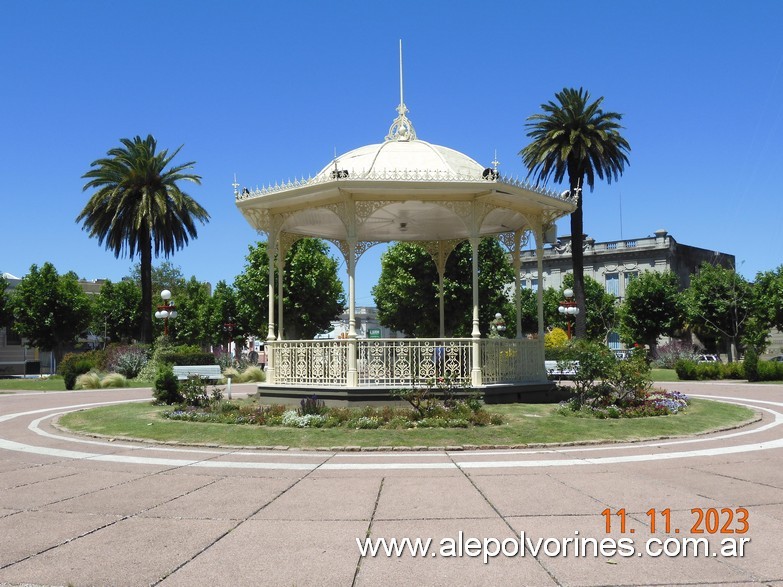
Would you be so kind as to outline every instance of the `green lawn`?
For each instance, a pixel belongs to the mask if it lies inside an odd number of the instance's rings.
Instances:
[[[0,378],[0,394],[2,390],[45,391],[66,391],[64,380],[61,376],[53,376],[46,378],[33,377],[27,378],[21,378],[17,377],[9,378]],[[152,383],[138,380],[128,380],[128,387],[136,388],[139,387],[151,387]]]
[[[666,382],[675,381],[679,381],[676,371],[673,369],[667,369],[651,368],[651,377],[654,382],[657,381]]]
[[[189,444],[210,444],[234,446],[286,446],[307,448],[344,446],[416,446],[483,445],[519,445],[589,441],[624,441],[667,436],[684,436],[737,425],[755,418],[753,411],[743,407],[708,400],[692,400],[692,404],[685,413],[669,416],[646,418],[603,420],[586,417],[565,416],[555,413],[556,404],[514,404],[485,406],[488,411],[502,414],[507,422],[502,425],[464,429],[348,430],[338,428],[320,429],[302,429],[173,421],[162,418],[160,413],[171,407],[157,406],[146,403],[132,403],[109,406],[66,414],[60,420],[60,424],[76,432],[95,433],[116,438],[141,438],[162,441],[178,441]]]

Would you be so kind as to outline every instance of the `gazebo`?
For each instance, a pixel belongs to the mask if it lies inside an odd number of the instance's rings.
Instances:
[[[267,237],[269,258],[268,294],[267,381],[261,387],[262,395],[291,400],[306,394],[337,402],[386,400],[390,389],[419,384],[428,379],[448,377],[483,390],[496,401],[516,400],[525,392],[549,387],[544,364],[543,287],[537,288],[538,334],[529,338],[521,330],[520,251],[534,235],[538,262],[538,284],[542,284],[543,244],[553,232],[555,220],[574,211],[576,194],[557,193],[500,175],[497,160],[488,169],[461,152],[418,139],[401,93],[398,114],[382,143],[364,146],[336,157],[315,176],[253,190],[234,185],[236,205],[251,225]],[[397,241],[413,241],[428,250],[438,270],[440,285],[440,337],[435,339],[357,339],[355,305],[355,275],[361,255],[375,244]],[[347,265],[349,316],[347,338],[334,340],[286,340],[278,325],[283,324],[282,289],[283,262],[292,243],[309,236],[331,241],[342,252]],[[516,278],[516,338],[482,338],[479,325],[478,250],[481,238],[495,236],[511,251]],[[472,249],[472,330],[470,338],[445,338],[444,328],[443,276],[448,256],[460,242],[468,240]],[[277,319],[274,304],[276,286],[278,291]]]

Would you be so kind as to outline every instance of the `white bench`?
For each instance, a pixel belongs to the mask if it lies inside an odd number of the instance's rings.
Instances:
[[[558,377],[572,377],[576,375],[579,367],[579,361],[563,361],[545,360],[545,366],[548,376]]]
[[[178,380],[186,380],[192,377],[197,376],[202,379],[219,380],[223,378],[220,365],[196,365],[194,366],[173,366],[173,371]]]

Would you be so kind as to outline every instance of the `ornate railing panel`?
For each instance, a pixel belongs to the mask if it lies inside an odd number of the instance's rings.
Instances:
[[[326,341],[280,341],[269,344],[270,350],[274,354],[275,384],[290,385],[318,385],[345,386],[347,382],[347,340],[328,340]]]
[[[481,340],[481,348],[482,378],[484,384],[524,382],[546,380],[544,365],[543,349],[539,341],[533,340],[496,338]]]
[[[360,386],[402,386],[416,384],[426,380],[447,377],[469,384],[471,372],[471,349],[472,341],[468,339],[368,339],[358,341],[358,366]]]
[[[267,343],[274,367],[274,383],[279,385],[318,386],[348,386],[348,349],[357,348],[358,386],[404,387],[438,378],[448,378],[471,385],[473,339],[364,339],[355,341],[339,340],[277,341]],[[479,340],[482,378],[484,384],[546,381],[542,344],[535,340],[499,339]]]

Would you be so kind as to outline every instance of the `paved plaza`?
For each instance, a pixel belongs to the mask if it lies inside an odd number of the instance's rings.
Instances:
[[[759,421],[747,427],[693,438],[637,443],[521,450],[350,452],[282,450],[234,450],[215,447],[177,447],[69,436],[51,425],[58,414],[81,407],[150,398],[150,389],[54,393],[13,393],[0,396],[0,585],[193,586],[197,585],[352,586],[400,585],[533,586],[570,585],[783,585],[783,385],[669,383],[666,387],[749,405],[759,411]],[[359,545],[367,539],[432,539],[426,554],[361,556]],[[682,547],[685,538],[705,538],[708,550],[667,557]]]

